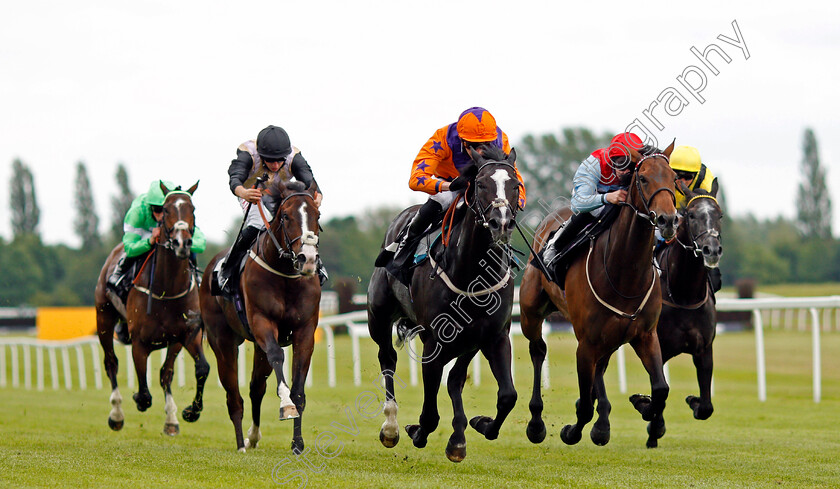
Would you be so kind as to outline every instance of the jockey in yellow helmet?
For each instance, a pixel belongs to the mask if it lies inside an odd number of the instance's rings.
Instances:
[[[691,190],[702,189],[714,194],[717,194],[718,184],[717,179],[708,168],[702,162],[699,152],[696,148],[689,146],[678,146],[673,151],[670,157],[670,166],[677,174],[676,203],[678,209],[684,207],[686,203],[684,194],[680,191],[679,183],[682,182]]]

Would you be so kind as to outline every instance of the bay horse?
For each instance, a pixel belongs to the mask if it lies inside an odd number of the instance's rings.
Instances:
[[[152,397],[147,384],[147,359],[151,351],[167,347],[167,354],[160,372],[160,382],[165,394],[165,419],[164,432],[169,435],[179,434],[179,424],[175,414],[177,410],[171,391],[174,361],[183,346],[195,361],[196,393],[193,402],[182,411],[184,421],[193,422],[198,420],[203,407],[203,390],[210,368],[203,353],[197,284],[189,260],[195,223],[194,208],[191,198],[197,187],[198,182],[186,191],[168,189],[161,181],[160,186],[165,198],[163,205],[164,217],[160,224],[161,236],[150,253],[150,258],[139,271],[125,303],[125,319],[131,339],[133,361],[139,386],[133,397],[139,411],[145,411],[152,405]],[[119,243],[111,252],[100,273],[95,292],[97,334],[104,353],[104,365],[112,387],[110,401],[112,408],[107,421],[112,430],[120,430],[124,424],[124,413],[121,406],[122,400],[117,383],[118,361],[114,351],[114,327],[122,315],[108,297],[106,284],[123,251],[123,245]]]
[[[301,417],[305,407],[304,383],[308,373],[314,346],[314,334],[318,321],[321,290],[317,273],[319,229],[319,212],[315,202],[316,186],[314,182],[306,189],[301,182],[283,183],[279,178],[268,190],[278,202],[273,220],[250,251],[238,283],[244,305],[247,327],[239,318],[234,303],[222,297],[212,297],[210,286],[216,262],[225,256],[226,250],[215,256],[205,270],[205,276],[199,291],[202,317],[210,344],[217,359],[220,380],[226,392],[228,413],[234,428],[237,450],[244,453],[247,448],[255,448],[260,440],[260,409],[268,378],[273,370],[277,379],[277,394],[280,399],[280,420],[294,419],[294,432],[291,448],[297,454],[304,451],[304,441],[301,432]],[[242,431],[243,401],[239,391],[237,368],[238,347],[246,339],[255,343],[250,390],[252,424],[245,439]],[[293,349],[291,390],[284,376],[282,367],[285,360],[283,347],[291,344]]]
[[[386,397],[383,407],[386,418],[380,432],[380,441],[386,447],[394,447],[400,439],[393,379],[398,355],[392,342],[392,326],[398,322],[398,334],[401,339],[419,334],[424,346],[422,356],[411,360],[422,362],[424,401],[418,424],[407,425],[405,429],[417,448],[425,447],[428,435],[436,429],[440,418],[436,402],[444,367],[451,359],[457,359],[449,374],[447,388],[454,410],[453,431],[446,448],[446,455],[452,462],[461,462],[466,456],[465,430],[467,423],[462,400],[462,391],[470,362],[479,350],[485,355],[499,386],[496,417],[476,416],[470,420],[470,425],[489,440],[496,439],[503,422],[514,406],[517,398],[511,375],[511,347],[509,336],[513,298],[513,280],[505,247],[510,242],[519,200],[519,184],[514,166],[516,155],[513,149],[508,156],[500,149],[484,144],[478,151],[469,150],[477,171],[464,195],[464,205],[450,207],[453,224],[443,235],[448,237],[444,249],[432,248],[428,260],[416,267],[408,288],[380,267],[374,269],[368,291],[368,321],[371,337],[378,344],[381,373],[385,380]],[[417,206],[405,210],[397,216],[388,229],[383,245],[393,242],[416,210]]]
[[[673,142],[664,152],[643,156],[631,148],[630,153],[634,167],[626,201],[609,229],[590,241],[588,249],[579,250],[572,260],[565,279],[565,293],[532,264],[533,255],[524,273],[520,290],[521,328],[528,341],[534,372],[533,391],[529,406],[532,416],[525,432],[532,443],[541,443],[547,433],[542,419],[541,368],[546,356],[546,345],[541,335],[543,319],[552,312],[559,311],[572,323],[578,346],[576,351],[579,395],[576,405],[576,423],[564,426],[561,432],[562,441],[571,445],[580,441],[582,429],[592,419],[596,398],[598,417],[589,435],[596,445],[606,445],[610,436],[609,414],[611,407],[605,391],[603,376],[611,356],[622,344],[629,343],[643,363],[651,381],[651,396],[635,395],[629,398],[644,420],[649,421],[647,447],[655,447],[665,430],[662,413],[669,390],[663,372],[663,364],[656,327],[661,305],[659,285],[652,263],[656,227],[667,240],[675,235],[678,218],[675,206],[675,174],[668,164],[668,158],[674,146]],[[571,216],[571,210],[567,206],[548,215],[537,229],[534,246],[537,251],[545,245],[550,233]]]
[[[661,248],[657,253],[657,260],[661,269],[662,308],[657,329],[664,363],[681,353],[687,353],[692,355],[697,374],[700,396],[690,395],[685,399],[697,420],[706,420],[712,415],[711,386],[713,367],[713,343],[716,331],[716,312],[714,296],[707,270],[717,267],[722,254],[721,237],[722,211],[715,197],[716,188],[711,193],[703,190],[692,192],[686,188],[682,188],[687,204],[684,209],[675,242]]]

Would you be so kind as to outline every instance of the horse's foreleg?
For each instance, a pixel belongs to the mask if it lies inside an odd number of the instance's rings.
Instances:
[[[243,400],[240,394],[238,382],[237,362],[239,350],[238,346],[242,343],[243,339],[232,332],[224,322],[224,319],[214,318],[208,315],[204,317],[206,323],[209,320],[220,323],[213,325],[212,330],[217,333],[213,335],[208,335],[208,339],[216,358],[219,379],[226,393],[226,401],[229,417],[234,427],[237,451],[244,453],[246,449],[243,438],[242,430],[243,408]]]
[[[381,427],[379,436],[381,444],[390,449],[398,444],[400,435],[399,425],[397,421],[398,406],[395,398],[394,383],[394,378],[397,361],[397,354],[392,342],[392,336],[391,311],[394,306],[388,306],[388,300],[380,298],[380,302],[387,305],[377,305],[374,300],[375,296],[371,294],[368,312],[368,325],[371,338],[379,345],[378,358],[380,365],[381,377],[384,377],[386,396],[383,410],[386,418]],[[385,272],[376,270],[372,282],[379,275],[380,282],[386,280],[382,275]],[[380,295],[386,294],[380,291]]]
[[[422,448],[426,446],[428,434],[432,433],[437,428],[440,418],[437,406],[437,396],[441,382],[443,369],[445,362],[441,359],[440,355],[436,355],[436,349],[439,345],[434,338],[430,338],[424,345],[423,358],[432,358],[422,365],[424,392],[424,397],[422,409],[418,424],[406,425],[405,430],[411,438],[415,447]]]
[[[610,439],[610,426],[609,417],[611,410],[611,405],[607,397],[604,382],[604,375],[609,362],[609,356],[605,356],[597,363],[593,385],[593,398],[597,400],[597,408],[598,418],[594,424],[590,434],[593,443],[600,446],[606,445]]]
[[[645,446],[652,448],[657,446],[657,440],[665,435],[665,424],[663,416],[663,412],[669,392],[669,387],[664,377],[662,357],[658,338],[655,330],[648,333],[644,333],[635,339],[631,343],[649,375],[651,384],[651,397],[637,394],[630,397],[630,401],[639,412],[644,420],[649,421],[647,429],[649,436]]]
[[[147,410],[152,404],[152,396],[149,390],[146,377],[147,367],[147,361],[149,354],[149,349],[138,341],[132,341],[132,355],[138,382],[138,392],[133,395],[133,399],[137,405],[137,409],[142,412]]]
[[[592,419],[594,411],[594,406],[592,401],[593,387],[596,363],[595,353],[590,346],[584,342],[580,342],[578,346],[576,354],[577,358],[577,368],[579,388],[579,398],[576,403],[576,424],[564,426],[561,432],[561,438],[564,443],[571,445],[578,443],[580,440],[583,427]]]
[[[533,443],[540,443],[546,438],[546,428],[541,415],[543,410],[543,402],[541,394],[541,374],[543,364],[546,358],[547,351],[547,347],[540,331],[542,320],[538,326],[527,328],[534,333],[530,335],[526,334],[529,340],[529,351],[533,368],[533,376],[532,395],[529,404],[529,409],[531,413],[531,418],[526,429],[526,434],[529,440]],[[526,324],[535,320],[531,318],[527,319],[523,312],[522,319],[522,325],[523,333],[526,329]]]
[[[111,406],[111,410],[108,418],[108,425],[112,430],[117,431],[121,429],[124,425],[124,413],[121,406],[122,402],[122,398],[118,388],[117,378],[118,368],[118,360],[114,350],[113,331],[116,320],[116,314],[109,305],[99,305],[96,310],[97,324],[97,334],[103,350],[104,362],[105,370],[110,381],[112,390],[109,401]]]
[[[292,336],[293,344],[292,351],[293,355],[292,362],[292,377],[291,398],[294,403],[299,415],[294,421],[294,433],[291,448],[296,453],[302,453],[304,449],[304,441],[302,435],[302,416],[304,412],[306,403],[305,390],[305,383],[308,373],[314,348],[314,334],[317,324],[317,319],[313,318],[311,322],[303,328],[299,328],[294,331]]]
[[[252,409],[252,424],[248,431],[245,443],[245,448],[255,448],[261,439],[260,425],[261,421],[261,405],[266,389],[267,379],[270,375],[272,370],[265,353],[261,348],[256,347],[254,351],[253,366],[249,392]]]
[[[171,436],[179,434],[179,424],[176,413],[177,407],[171,392],[171,386],[173,375],[175,359],[182,348],[180,344],[172,344],[167,349],[167,354],[163,365],[160,371],[160,382],[164,392],[165,398],[165,406],[164,408],[166,416],[164,428],[164,433]]]
[[[476,352],[469,353],[463,355],[457,359],[455,364],[449,374],[447,385],[448,392],[452,401],[454,414],[452,424],[454,431],[450,438],[446,448],[446,454],[450,461],[455,462],[460,462],[466,457],[466,448],[465,431],[467,424],[467,418],[464,411],[462,396],[462,392],[466,378],[468,369],[470,363]]]
[[[697,371],[697,376],[700,393],[700,397],[690,396],[686,397],[686,402],[692,410],[696,419],[701,420],[708,419],[712,414],[714,410],[711,399],[711,385],[713,373],[713,353],[711,345],[702,352],[693,355],[693,361]]]
[[[202,344],[202,335],[200,331],[194,335],[192,339],[185,347],[195,363],[196,392],[194,400],[190,406],[185,407],[182,413],[183,419],[188,422],[194,422],[198,420],[203,409],[203,393],[206,381],[209,375],[210,367],[204,355]]]
[[[514,387],[511,372],[511,346],[509,336],[505,333],[498,338],[495,342],[482,350],[488,362],[499,387],[497,394],[496,417],[490,418],[486,416],[476,416],[470,420],[470,425],[489,440],[493,440],[498,437],[499,431],[506,418],[513,408],[517,399],[517,394]]]

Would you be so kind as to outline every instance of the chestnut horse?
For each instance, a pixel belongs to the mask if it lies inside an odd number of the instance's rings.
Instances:
[[[578,443],[584,426],[592,419],[596,398],[598,418],[590,434],[595,445],[606,445],[610,436],[609,414],[611,407],[605,392],[603,376],[611,356],[623,343],[630,343],[649,374],[652,396],[635,395],[629,398],[644,420],[649,421],[647,447],[653,447],[664,433],[662,414],[669,389],[665,380],[656,326],[661,306],[659,283],[652,265],[655,227],[666,239],[675,236],[678,218],[675,207],[675,173],[667,164],[673,143],[662,154],[656,153],[643,156],[631,149],[631,161],[635,164],[626,202],[609,229],[590,241],[588,250],[581,250],[573,259],[565,279],[565,292],[531,264],[526,268],[520,290],[521,324],[523,332],[530,342],[529,348],[534,370],[533,394],[529,406],[532,416],[526,431],[530,442],[540,443],[546,436],[545,425],[541,417],[543,406],[540,390],[541,367],[546,355],[546,345],[541,336],[542,322],[550,312],[559,311],[571,321],[578,343],[576,356],[580,399],[576,403],[577,423],[562,428],[561,439],[568,444]],[[571,216],[571,210],[565,207],[549,215],[539,226],[535,240],[536,251],[543,247],[550,233]]]
[[[714,409],[711,400],[711,386],[713,367],[713,352],[712,345],[716,331],[716,311],[714,297],[707,270],[718,266],[722,251],[721,240],[721,225],[722,213],[714,194],[699,190],[694,193],[683,187],[687,202],[675,242],[658,250],[657,259],[662,271],[660,279],[662,291],[663,304],[657,329],[664,363],[681,353],[691,354],[696,368],[700,397],[690,395],[685,399],[697,420],[709,419]]]
[[[385,447],[393,447],[400,441],[393,377],[398,359],[392,337],[393,325],[397,322],[400,339],[418,333],[424,345],[422,357],[410,360],[422,362],[424,400],[419,422],[405,427],[415,446],[422,449],[427,443],[427,436],[437,428],[440,418],[436,402],[444,367],[452,359],[457,359],[449,374],[447,388],[454,408],[453,431],[446,448],[446,455],[452,462],[460,462],[466,455],[465,430],[467,423],[462,400],[462,391],[470,362],[479,350],[485,355],[499,386],[496,417],[475,416],[469,424],[488,439],[496,439],[502,424],[514,406],[517,397],[511,376],[511,348],[509,337],[513,299],[513,281],[506,246],[510,241],[519,200],[519,184],[514,166],[515,150],[506,156],[501,149],[483,145],[483,156],[471,150],[471,156],[478,169],[464,196],[466,204],[450,208],[463,219],[445,232],[449,244],[440,251],[438,246],[429,253],[430,258],[415,269],[408,288],[381,268],[375,268],[368,291],[368,320],[371,337],[379,345],[379,361],[386,386],[385,419],[380,432],[380,440]],[[412,207],[402,212],[389,227],[383,245],[394,241],[417,207]]]
[[[189,261],[195,223],[194,208],[191,198],[199,183],[185,191],[168,189],[161,181],[160,185],[165,197],[163,206],[164,216],[161,224],[161,238],[152,249],[150,258],[138,273],[125,304],[127,328],[131,338],[132,352],[139,388],[133,397],[139,411],[144,411],[152,405],[152,397],[147,384],[147,359],[151,351],[166,347],[167,354],[160,372],[160,382],[165,394],[165,434],[174,435],[179,432],[179,424],[175,414],[177,410],[171,391],[174,361],[183,346],[195,361],[196,393],[193,403],[182,411],[184,421],[193,422],[198,420],[203,407],[203,388],[210,369],[203,352],[197,285]],[[106,293],[106,283],[123,250],[122,243],[113,249],[101,270],[95,292],[97,332],[104,354],[104,365],[112,387],[110,401],[112,408],[107,422],[113,430],[120,430],[124,424],[124,415],[121,405],[122,401],[117,382],[118,361],[114,351],[113,338],[114,327],[121,315]]]
[[[279,179],[270,191],[278,202],[275,217],[250,252],[238,283],[244,305],[248,326],[242,324],[233,302],[224,298],[211,296],[210,286],[216,262],[225,256],[226,251],[219,253],[205,269],[205,276],[199,291],[202,317],[210,344],[217,358],[220,380],[227,394],[227,407],[235,432],[237,450],[243,452],[256,446],[260,439],[260,406],[265,393],[267,379],[273,370],[277,378],[281,420],[294,419],[294,434],[291,446],[296,453],[303,453],[304,445],[301,429],[301,416],[305,407],[304,383],[309,370],[314,344],[314,335],[318,320],[321,290],[317,272],[319,228],[319,212],[314,200],[316,189],[314,181],[308,189],[298,182],[283,183]],[[242,432],[243,400],[239,391],[237,368],[238,347],[246,338],[255,343],[250,392],[252,412],[252,424],[245,439]],[[291,390],[283,374],[284,353],[283,347],[291,344],[293,349]]]

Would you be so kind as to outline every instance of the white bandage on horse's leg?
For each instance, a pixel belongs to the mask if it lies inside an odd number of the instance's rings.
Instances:
[[[109,418],[115,422],[119,422],[124,420],[124,413],[121,407],[122,398],[117,387],[112,392],[110,398],[110,403],[112,406],[112,410],[110,411]]]

